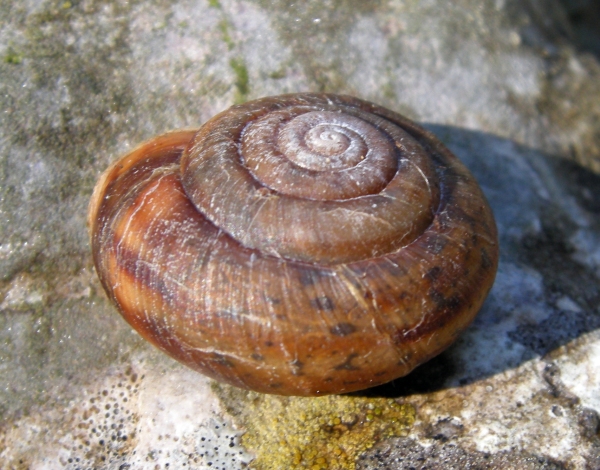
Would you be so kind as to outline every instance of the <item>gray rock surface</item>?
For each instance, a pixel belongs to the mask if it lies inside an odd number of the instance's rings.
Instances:
[[[343,468],[413,468],[600,469],[600,76],[598,37],[589,26],[598,15],[594,2],[437,0],[330,0],[294,2],[276,0],[22,1],[0,0],[0,416],[0,460],[2,468],[183,468],[243,468],[254,458],[256,468],[273,468],[268,459],[275,453],[289,456],[288,468],[335,468],[341,454],[323,445],[312,425],[300,430],[290,425],[286,442],[272,442],[258,421],[292,423],[289,412],[299,401],[260,397],[219,387],[161,355],[136,336],[106,301],[91,264],[85,222],[87,204],[96,178],[109,163],[144,139],[173,128],[196,126],[233,103],[284,92],[323,91],[352,94],[381,104],[427,124],[471,168],[491,202],[500,231],[501,259],[496,283],[478,319],[456,345],[406,378],[352,398],[359,408],[372,406],[380,394],[414,410],[417,418],[391,440],[365,434],[364,445],[346,446]],[[333,403],[323,400],[323,416]]]

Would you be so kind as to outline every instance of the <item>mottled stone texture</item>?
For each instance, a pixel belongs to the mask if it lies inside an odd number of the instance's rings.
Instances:
[[[173,128],[196,126],[235,102],[286,92],[320,91],[350,94],[376,102],[424,123],[462,159],[477,177],[496,215],[501,243],[501,261],[495,287],[475,323],[453,347],[408,377],[368,393],[390,397],[415,409],[415,420],[405,436],[382,441],[362,456],[365,446],[329,447],[314,439],[355,430],[356,419],[370,419],[368,414],[312,421],[278,443],[291,457],[287,467],[335,468],[336,455],[344,455],[345,468],[402,468],[400,461],[415,468],[600,468],[600,353],[600,76],[597,7],[593,1],[517,0],[382,0],[369,2],[349,0],[291,2],[280,0],[0,1],[0,460],[5,468],[165,468],[243,467],[256,454],[255,466],[265,469],[276,446],[269,446],[251,412],[249,396],[219,392],[217,400],[206,380],[180,367],[138,339],[108,303],[92,269],[85,223],[86,207],[96,178],[116,157],[144,139]],[[244,443],[254,443],[250,450],[238,446],[241,429],[251,429]],[[380,409],[372,403],[372,417]]]

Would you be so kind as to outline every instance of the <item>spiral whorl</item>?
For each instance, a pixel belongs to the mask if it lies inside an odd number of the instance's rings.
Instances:
[[[182,157],[183,185],[199,211],[245,246],[261,250],[278,257],[327,264],[356,261],[388,253],[412,242],[431,222],[439,204],[438,179],[423,147],[402,128],[403,124],[361,108],[365,103],[350,97],[306,94],[267,98],[231,108],[206,123]]]

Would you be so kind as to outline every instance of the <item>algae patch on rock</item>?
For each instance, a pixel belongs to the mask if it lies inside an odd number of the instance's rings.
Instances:
[[[313,398],[272,396],[238,390],[225,385],[215,384],[214,389],[226,408],[246,431],[241,438],[241,444],[256,457],[250,466],[258,470],[278,468],[321,470],[352,470],[356,468],[356,461],[359,456],[378,442],[386,438],[406,436],[414,423],[416,411],[411,404],[401,403],[394,399],[351,396],[329,396]]]

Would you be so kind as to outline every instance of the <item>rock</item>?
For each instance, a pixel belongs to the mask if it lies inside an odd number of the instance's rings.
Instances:
[[[596,32],[585,33],[598,14],[592,2],[561,2],[554,0],[519,2],[462,0],[449,2],[323,0],[291,3],[278,0],[122,1],[6,2],[0,5],[0,143],[0,459],[7,468],[179,468],[245,468],[254,456],[255,468],[268,468],[274,454],[287,456],[287,468],[393,468],[403,462],[418,468],[568,468],[599,468],[600,351],[600,72]],[[92,268],[85,224],[86,208],[95,180],[111,161],[143,140],[172,128],[196,126],[231,104],[267,95],[305,90],[347,93],[379,103],[425,124],[467,164],[481,184],[497,217],[502,256],[495,286],[476,321],[453,347],[405,378],[358,395],[312,399],[265,397],[215,384],[171,361],[137,337],[108,303]],[[279,443],[261,418],[278,423]],[[341,402],[355,408],[352,420],[338,410]]]

